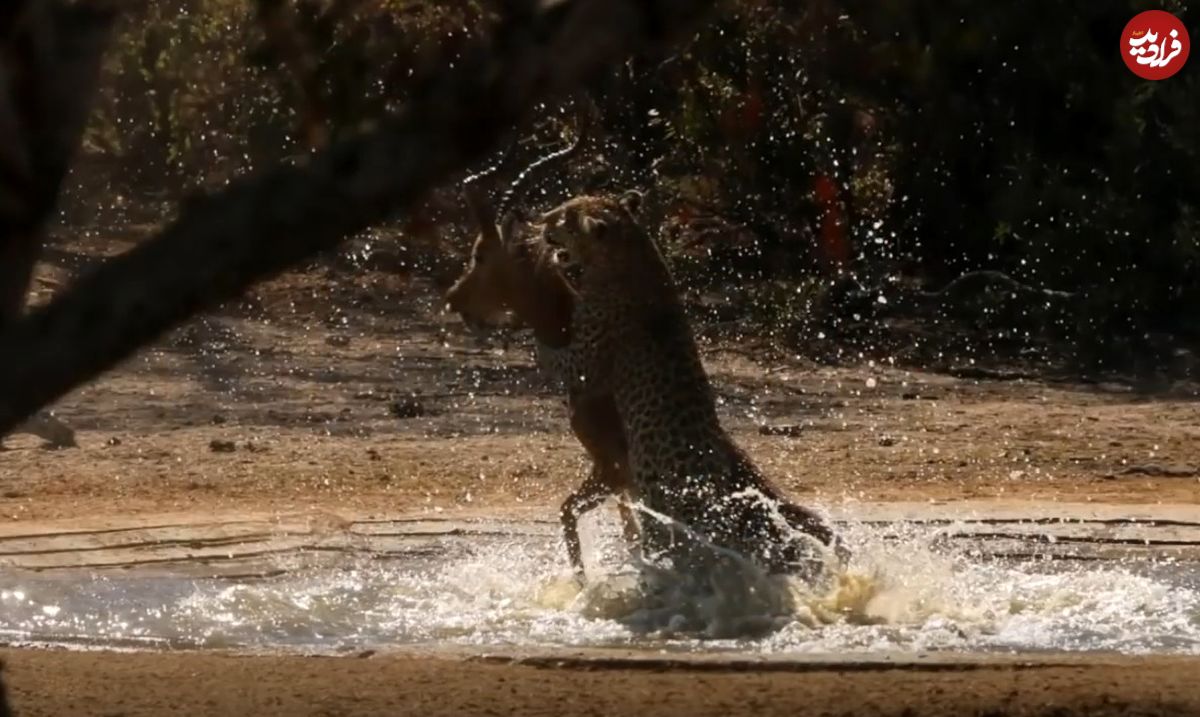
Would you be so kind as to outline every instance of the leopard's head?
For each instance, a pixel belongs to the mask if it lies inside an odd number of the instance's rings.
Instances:
[[[636,219],[642,195],[634,190],[618,196],[587,195],[574,198],[543,214],[539,221],[543,226],[542,240],[557,253],[559,262],[570,272],[577,272],[580,281],[585,283],[590,279],[607,279],[629,274],[630,268],[661,262],[656,246]]]

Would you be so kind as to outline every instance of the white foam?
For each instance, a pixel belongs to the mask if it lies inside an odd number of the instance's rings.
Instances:
[[[584,521],[590,576],[586,587],[572,581],[560,542],[534,537],[458,544],[436,563],[400,565],[364,559],[347,566],[294,571],[277,578],[244,582],[130,575],[70,580],[0,575],[0,633],[14,639],[172,642],[211,647],[338,649],[420,643],[471,645],[651,645],[676,649],[715,649],[778,653],[944,650],[1108,650],[1200,654],[1200,568],[1197,564],[1016,562],[981,559],[940,547],[937,530],[911,528],[898,537],[867,527],[851,528],[846,535],[854,557],[849,566],[818,586],[764,576],[741,564],[703,582],[667,571],[638,574],[613,536]]]

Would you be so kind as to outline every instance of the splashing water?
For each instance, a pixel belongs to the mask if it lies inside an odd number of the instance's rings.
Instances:
[[[67,644],[172,645],[340,651],[406,644],[490,646],[611,646],[774,653],[878,652],[882,651],[1103,650],[1200,654],[1200,563],[1165,559],[1087,562],[991,559],[941,546],[935,529],[892,525],[885,536],[880,528],[850,526],[845,533],[855,557],[848,567],[812,586],[797,580],[763,576],[744,564],[701,586],[669,571],[634,570],[611,535],[587,531],[593,559],[586,588],[569,578],[558,542],[543,536],[447,538],[436,549],[390,561],[372,555],[333,565],[299,567],[272,578],[241,580],[136,573],[0,574],[0,634],[12,641]]]

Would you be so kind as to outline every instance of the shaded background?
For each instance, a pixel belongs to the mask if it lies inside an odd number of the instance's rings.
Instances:
[[[657,229],[705,336],[755,333],[805,356],[831,361],[876,357],[929,366],[948,356],[1085,374],[1127,372],[1196,378],[1193,349],[1200,334],[1196,190],[1200,183],[1200,103],[1194,61],[1166,82],[1145,82],[1126,70],[1117,52],[1120,31],[1145,2],[1044,3],[1021,0],[990,6],[958,0],[730,1],[690,46],[670,57],[635,58],[588,87],[603,119],[585,151],[524,199],[531,208],[543,208],[585,188],[649,189],[646,223]],[[405,99],[411,70],[427,52],[452,47],[493,21],[483,4],[472,0],[301,0],[293,18],[312,71],[298,80],[243,0],[155,0],[124,16],[115,45],[105,58],[102,93],[62,202],[59,239],[135,238],[164,221],[179,198],[343,135]],[[349,288],[363,269],[394,271],[447,286],[462,265],[470,230],[455,186],[437,192],[419,215],[363,237],[320,264]],[[545,107],[535,127],[526,127],[503,177],[562,144],[574,116],[561,107]],[[1163,6],[1196,30],[1183,2]]]

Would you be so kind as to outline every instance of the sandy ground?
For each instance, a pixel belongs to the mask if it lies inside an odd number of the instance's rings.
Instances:
[[[291,511],[316,506],[404,510],[440,506],[508,506],[557,503],[584,476],[585,457],[568,430],[563,402],[537,379],[526,334],[514,334],[508,350],[471,339],[456,318],[441,314],[436,292],[425,282],[371,273],[349,288],[315,273],[267,284],[238,306],[183,327],[104,378],[62,399],[57,413],[79,431],[80,448],[48,452],[31,436],[11,436],[0,459],[0,520],[59,518],[100,513],[258,507]],[[764,342],[707,345],[705,358],[720,396],[722,417],[734,435],[787,491],[801,501],[954,499],[995,497],[1133,502],[1192,502],[1200,492],[1200,416],[1192,383],[1151,394],[1123,385],[968,380],[883,366],[827,367],[788,357]]]
[[[350,287],[321,270],[265,284],[241,302],[174,332],[103,379],[67,396],[56,409],[78,432],[79,448],[45,451],[32,436],[12,436],[0,458],[0,521],[32,525],[41,520],[181,511],[413,510],[468,507],[485,510],[556,506],[587,470],[582,451],[568,433],[563,403],[539,382],[530,359],[527,335],[515,334],[508,349],[470,338],[455,318],[443,316],[431,285],[399,273],[366,273]],[[1200,715],[1197,661],[1100,660],[1068,667],[929,673],[905,671],[730,674],[635,670],[567,671],[395,656],[351,659],[8,651],[6,673],[19,715],[298,714],[675,714],[952,715]],[[1122,385],[1006,380],[973,381],[879,365],[820,367],[749,340],[705,349],[731,433],[796,500],[822,505],[859,500],[937,500],[1009,498],[1137,503],[1195,503],[1200,496],[1200,430],[1195,385],[1175,385],[1151,394]],[[39,276],[51,281],[82,254],[60,249]]]
[[[1200,660],[1152,658],[1134,661],[1103,659],[1065,665],[980,667],[942,671],[905,669],[832,669],[755,672],[624,668],[571,669],[483,663],[431,657],[377,656],[365,658],[248,657],[192,654],[145,654],[0,651],[5,661],[13,707],[20,716],[101,715],[132,717],[191,714],[280,716],[303,715],[425,715],[429,717],[468,715],[674,715],[694,717],[732,715],[838,717],[1069,717],[1188,716],[1200,714],[1200,691],[1194,683]]]

